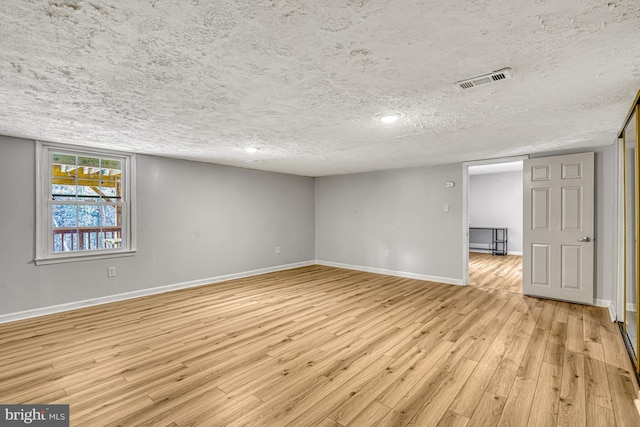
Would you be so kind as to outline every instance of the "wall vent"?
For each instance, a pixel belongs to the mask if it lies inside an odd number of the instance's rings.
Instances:
[[[455,86],[461,89],[469,89],[481,85],[495,82],[512,78],[512,72],[511,68],[504,68],[485,75],[483,75],[468,79],[460,81],[454,83]]]

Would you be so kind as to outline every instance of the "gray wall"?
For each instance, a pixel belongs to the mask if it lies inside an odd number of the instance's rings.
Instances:
[[[320,261],[423,275],[462,282],[462,188],[461,183],[462,165],[458,164],[316,178],[316,258]],[[455,181],[455,188],[445,188],[446,181]],[[449,204],[449,213],[442,212],[445,204]],[[386,249],[391,253],[385,257]]]
[[[35,178],[35,143],[30,140],[0,137],[0,303],[0,315],[134,291],[300,262],[314,260],[314,180],[310,178],[271,173],[200,163],[137,155],[138,251],[133,257],[36,266],[32,262],[34,256]],[[107,278],[107,266],[117,266],[116,278]],[[275,254],[275,246],[281,246],[281,254]]]
[[[471,227],[508,227],[508,251],[522,254],[523,204],[523,172],[509,172],[507,173],[497,173],[473,175],[469,175],[468,200],[468,216]],[[470,242],[473,242],[472,234],[470,231]]]
[[[616,281],[618,264],[617,257],[618,209],[617,178],[618,168],[617,152],[614,145],[595,150],[595,171],[596,177],[595,196],[596,214],[595,212],[596,239],[595,243],[596,247],[596,272],[595,276],[596,286],[596,298],[609,301],[616,302]]]
[[[439,166],[316,178],[316,258],[320,261],[419,274],[462,281],[462,198],[461,185],[462,165],[443,165]],[[596,254],[595,277],[596,299],[615,303],[617,256],[616,246],[617,226],[617,159],[614,145],[598,148],[539,154],[533,157],[540,157],[590,151],[595,151]],[[456,181],[456,188],[445,189],[444,182]],[[444,203],[450,203],[450,212],[446,214],[441,211]],[[390,249],[390,257],[383,256],[386,249]]]
[[[179,283],[318,259],[322,261],[442,278],[452,282],[462,282],[462,164],[456,164],[328,177],[314,179],[156,157],[138,155],[138,253],[131,257],[39,266],[34,266],[35,143],[27,140],[0,136],[0,315]],[[596,299],[615,301],[617,210],[616,176],[617,165],[615,147],[596,148]],[[117,266],[118,277],[107,278],[107,266]],[[455,181],[455,188],[445,188],[446,181]],[[443,213],[443,204],[449,204],[449,213]],[[282,254],[275,254],[275,245],[282,248]]]

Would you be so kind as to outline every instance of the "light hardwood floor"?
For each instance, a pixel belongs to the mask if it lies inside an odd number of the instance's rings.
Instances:
[[[501,290],[522,293],[522,257],[517,255],[496,256],[489,253],[469,252],[469,284],[475,286],[486,289]]]
[[[525,297],[520,294],[473,286],[461,287],[318,266],[312,266],[0,325],[0,403],[70,403],[72,426],[126,425],[215,426],[507,426],[640,426],[640,418],[632,403],[636,387],[621,340],[605,309]]]

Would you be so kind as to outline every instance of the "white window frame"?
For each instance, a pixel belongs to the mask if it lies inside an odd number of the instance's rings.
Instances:
[[[36,141],[36,219],[35,230],[36,256],[34,261],[36,265],[40,265],[131,256],[136,253],[136,190],[135,183],[136,161],[135,154],[62,144],[48,143]],[[51,192],[51,152],[92,157],[114,156],[123,159],[123,197],[125,205],[122,221],[122,242],[119,248],[115,248],[54,253],[53,248],[53,236]]]

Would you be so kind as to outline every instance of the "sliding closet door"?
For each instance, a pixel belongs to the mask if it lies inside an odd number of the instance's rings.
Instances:
[[[640,318],[638,314],[638,298],[640,287],[638,272],[638,266],[640,262],[640,167],[640,153],[638,145],[638,136],[640,116],[640,107],[636,103],[621,135],[623,149],[624,171],[624,254],[624,283],[625,287],[624,316],[623,331],[628,350],[635,366],[636,373],[640,372],[639,354],[640,346],[640,341],[638,332],[640,328]]]
[[[638,330],[637,325],[638,321],[637,310],[637,258],[638,228],[637,217],[638,209],[637,160],[638,155],[635,137],[635,113],[624,132],[623,139],[624,149],[625,181],[625,306],[624,329],[628,339],[632,357],[638,365]]]

